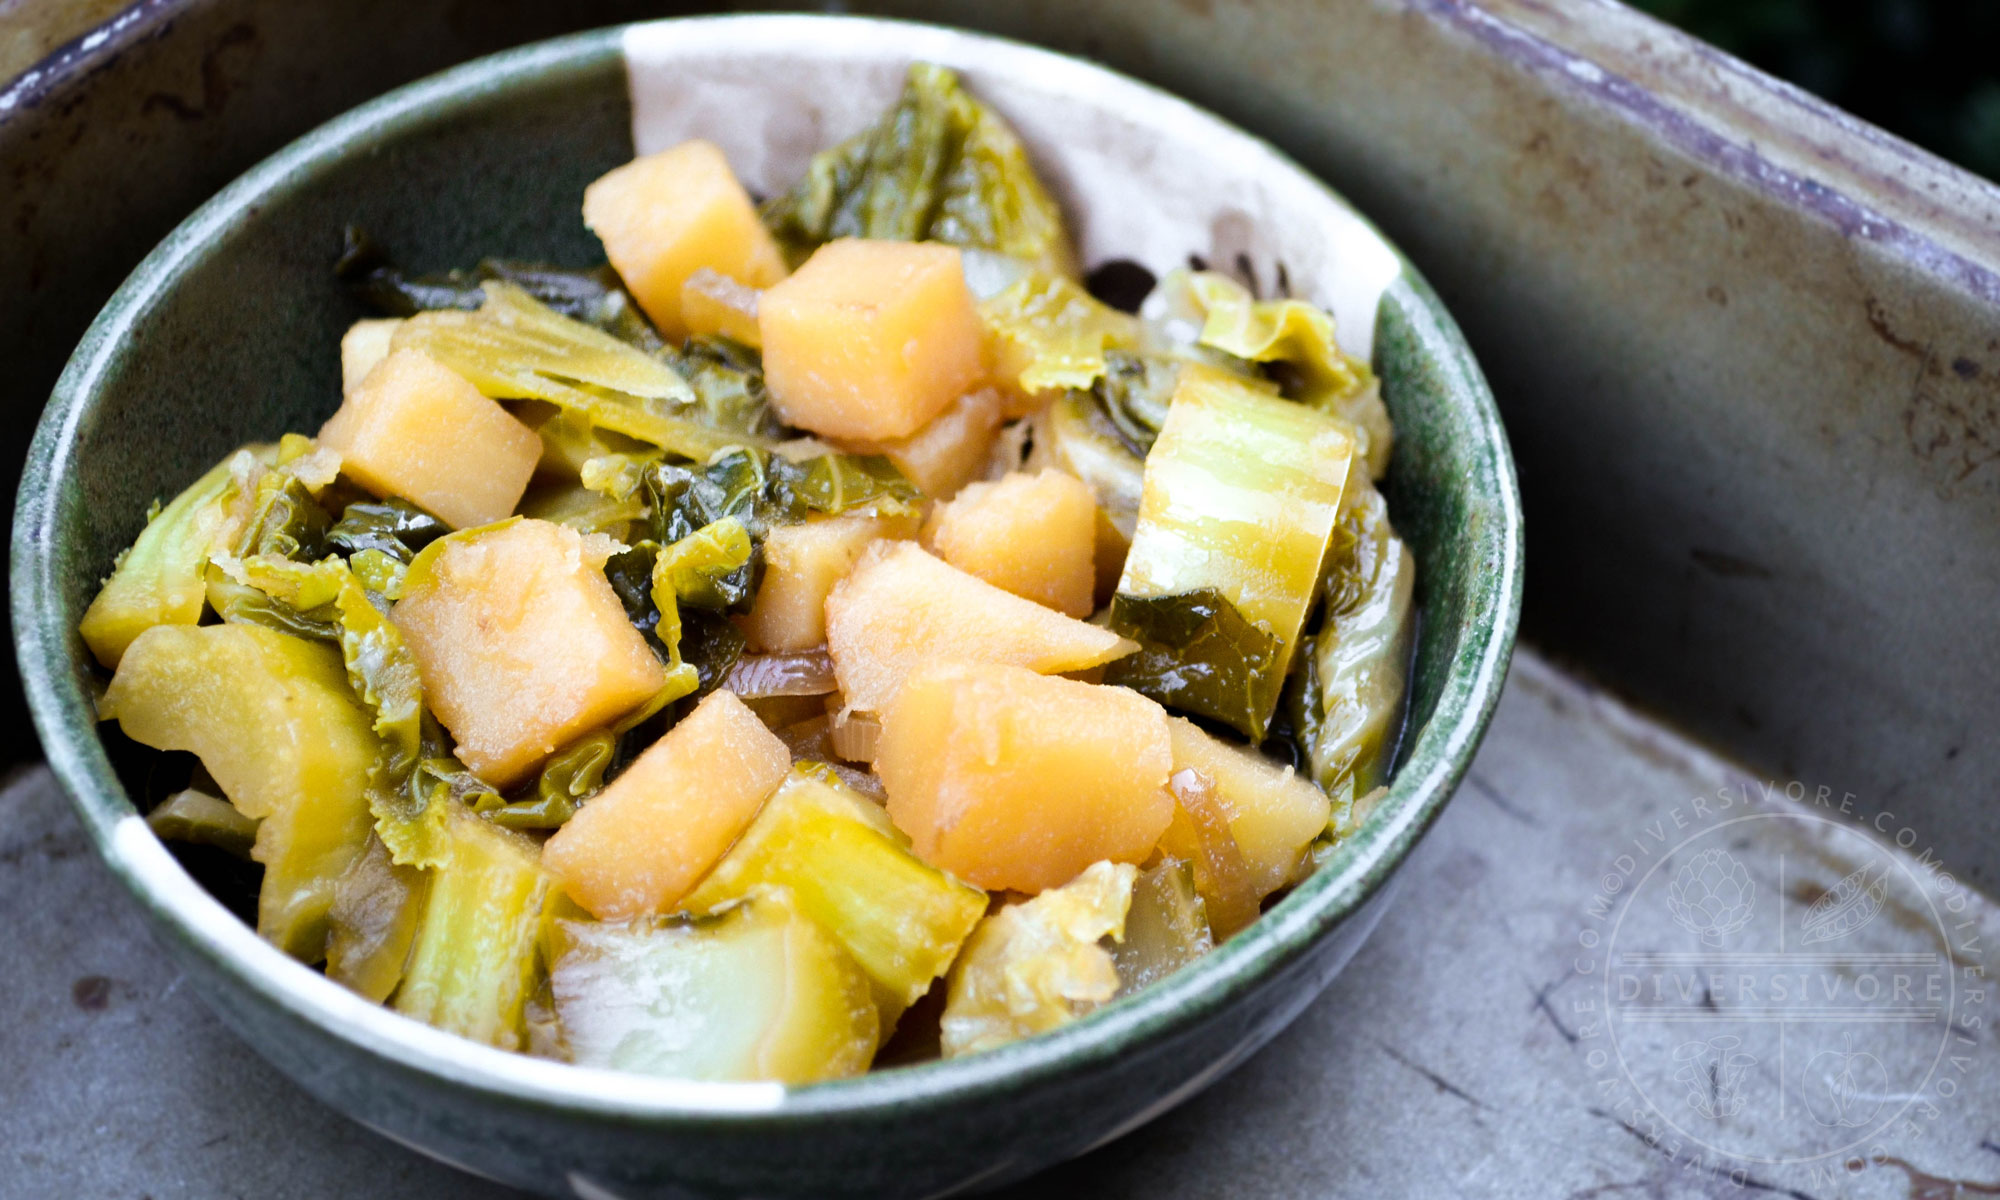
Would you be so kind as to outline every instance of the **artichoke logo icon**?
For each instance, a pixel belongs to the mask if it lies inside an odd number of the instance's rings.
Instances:
[[[1750,919],[1754,887],[1744,867],[1722,848],[1704,849],[1680,869],[1668,887],[1667,903],[1674,919],[1707,946],[1720,947],[1723,938],[1743,928]]]

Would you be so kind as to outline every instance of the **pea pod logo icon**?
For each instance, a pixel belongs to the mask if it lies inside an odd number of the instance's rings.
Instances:
[[[1839,882],[1811,905],[1802,922],[1802,943],[1808,945],[1837,940],[1860,930],[1880,912],[1886,900],[1890,868],[1885,865],[1877,871],[1873,864],[1865,864]]]
[[[1744,867],[1722,848],[1712,848],[1702,851],[1680,869],[1668,888],[1667,903],[1674,920],[1709,947],[1720,947],[1725,937],[1742,929],[1750,919],[1755,888]]]

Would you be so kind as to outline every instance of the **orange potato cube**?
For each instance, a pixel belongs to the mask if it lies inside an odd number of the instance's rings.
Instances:
[[[544,846],[543,864],[560,878],[568,895],[601,920],[621,920],[669,911],[685,897],[747,828],[767,798],[791,772],[790,749],[733,693],[717,689],[576,813]]]
[[[913,672],[885,711],[875,767],[885,786],[889,814],[925,861],[982,887],[1033,893],[1062,885],[1100,860],[1137,863],[1149,856],[1172,817],[1173,802],[1165,787],[1173,764],[1165,709],[1131,690],[1087,684],[998,663],[932,662]]]
[[[629,619],[602,571],[610,543],[543,520],[523,519],[494,529],[437,542],[413,563],[391,618],[416,659],[426,701],[456,740],[459,757],[482,779],[503,789],[525,778],[549,755],[578,736],[616,720],[662,690],[667,672]]]
[[[704,267],[752,288],[766,287],[785,276],[784,260],[719,148],[707,141],[695,140],[635,160],[604,175],[584,190],[583,221],[604,243],[606,255],[646,314],[671,341],[687,334],[682,311],[682,287],[694,273]]]
[[[1000,393],[986,387],[961,396],[917,432],[906,438],[875,442],[847,442],[845,448],[857,453],[882,454],[931,499],[948,499],[985,470],[1004,414]]]
[[[1093,668],[1138,649],[1136,644],[1104,628],[1077,620],[1002,590],[936,558],[912,542],[892,542],[869,548],[850,575],[835,587],[826,605],[827,643],[841,690],[850,708],[880,713],[914,670],[931,661],[952,660],[1003,663],[1049,674]]]
[[[855,516],[842,516],[771,528],[764,546],[765,572],[751,611],[740,624],[745,634],[761,652],[793,652],[811,649],[826,642],[826,601],[834,586],[852,569],[866,547],[882,539],[912,536],[917,530],[914,518]]]
[[[359,320],[343,335],[340,346],[343,396],[351,395],[374,367],[389,355],[394,334],[402,323],[401,317]]]
[[[751,347],[761,347],[761,339],[757,325],[757,312],[760,292],[725,276],[711,268],[703,267],[692,274],[681,287],[681,320],[690,335],[721,335]]]
[[[520,501],[543,449],[540,438],[467,380],[416,350],[391,352],[374,367],[320,430],[318,443],[341,454],[342,472],[376,495],[403,497],[457,528],[488,524],[509,516]]]
[[[954,500],[937,507],[925,532],[924,543],[947,562],[1009,592],[1077,618],[1093,612],[1097,508],[1092,489],[1068,473],[1047,469],[1034,476],[1013,472],[996,482],[971,483]]]
[[[984,331],[964,280],[959,249],[941,244],[842,239],[823,245],[794,275],[764,292],[758,307],[767,383],[775,406],[789,423],[829,437],[871,440],[900,439],[915,433],[984,376]]]
[[[1195,769],[1211,783],[1215,798],[1243,860],[1251,889],[1258,900],[1290,882],[1313,841],[1327,828],[1332,808],[1328,796],[1308,779],[1253,750],[1217,739],[1187,719],[1170,719],[1174,770]],[[1168,847],[1180,857],[1192,857],[1187,847]]]

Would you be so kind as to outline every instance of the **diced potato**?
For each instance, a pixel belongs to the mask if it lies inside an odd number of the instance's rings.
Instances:
[[[849,788],[825,765],[795,768],[730,851],[686,901],[688,911],[706,914],[761,890],[786,889],[799,910],[832,935],[874,980],[885,1024],[890,1023],[948,969],[961,944],[987,910],[987,895],[920,861],[880,807]]]
[[[757,314],[760,292],[706,266],[691,274],[681,288],[681,317],[689,335],[720,335],[754,348],[762,345],[757,323]]]
[[[987,387],[961,396],[918,431],[906,438],[876,442],[851,442],[846,445],[853,452],[884,455],[929,497],[947,500],[984,470],[1003,417],[1001,394]]]
[[[681,306],[683,284],[702,267],[754,288],[768,287],[785,276],[784,260],[719,147],[696,139],[635,160],[606,174],[585,189],[583,221],[603,242],[607,256],[643,310],[668,338],[676,341],[687,334]]]
[[[1250,875],[1250,881],[1260,899],[1289,882],[1313,840],[1326,830],[1331,808],[1327,795],[1309,780],[1254,751],[1218,740],[1183,718],[1169,720],[1175,769],[1194,768],[1210,780]]]
[[[816,923],[792,911],[783,896],[766,894],[714,918],[686,924],[620,926],[558,921],[551,987],[565,1042],[575,1063],[678,1079],[726,1081],[772,1080],[795,1085],[857,1074],[866,1069],[878,1044],[879,1024],[868,977]]]
[[[959,249],[941,244],[841,239],[822,246],[794,275],[766,291],[758,305],[766,379],[775,405],[789,423],[828,437],[878,440],[908,438],[984,376],[984,333],[962,272]]]
[[[885,711],[875,767],[886,787],[888,813],[926,861],[984,888],[1036,892],[1060,885],[1101,859],[1137,863],[1149,856],[1172,817],[1173,803],[1165,789],[1173,758],[1164,709],[1133,692],[1047,676],[1004,664],[933,662],[914,671]]]
[[[924,543],[945,561],[1009,592],[1077,618],[1087,617],[1093,610],[1097,508],[1092,490],[1073,476],[1047,468],[1035,476],[1013,473],[996,482],[972,484],[935,511],[925,531]]]
[[[1114,997],[1121,981],[1111,953],[1100,944],[1105,938],[1122,938],[1137,871],[1132,865],[1098,862],[1070,882],[1030,900],[1001,908],[977,927],[952,972],[941,1027],[941,1051],[948,1058],[992,1048],[1064,1025]]]
[[[935,558],[914,543],[899,542],[870,547],[850,575],[834,588],[827,602],[827,643],[847,705],[864,711],[881,712],[911,672],[927,662],[949,659],[1009,664],[1051,674],[1092,668],[1130,652],[1134,644],[1103,628],[1080,621],[1011,594]]]
[[[847,575],[868,545],[883,539],[913,536],[917,528],[915,518],[897,517],[840,516],[771,528],[764,544],[765,572],[751,612],[741,625],[752,645],[765,652],[792,652],[810,649],[826,642],[826,601],[834,586]]]
[[[416,659],[427,702],[456,740],[459,757],[481,778],[503,789],[520,781],[562,745],[629,712],[663,689],[667,672],[631,623],[601,569],[611,544],[544,521],[526,519],[433,543],[411,566],[392,619]]]
[[[552,880],[539,864],[534,840],[494,825],[462,806],[453,806],[445,827],[451,851],[445,864],[433,873],[425,895],[422,918],[394,1004],[397,1011],[446,1031],[504,1049],[521,1049],[525,1042],[524,1007],[538,980],[540,949],[551,910]]]
[[[668,911],[682,899],[742,833],[791,768],[790,750],[732,693],[721,689],[711,694],[569,820],[545,845],[545,864],[562,879],[568,895],[601,920],[619,920]]]
[[[139,635],[127,649],[99,707],[102,718],[116,720],[131,739],[158,749],[193,752],[242,815],[259,821],[252,857],[266,866],[259,896],[258,933],[292,956],[314,963],[323,955],[336,880],[363,851],[373,824],[365,791],[379,746],[370,715],[353,696],[340,653],[332,647],[249,624],[158,625]]]
[[[98,662],[109,669],[117,667],[127,647],[145,630],[161,624],[194,625],[201,619],[207,592],[206,572],[210,555],[229,548],[249,519],[255,474],[263,469],[255,452],[246,448],[230,456],[188,487],[151,518],[132,546],[119,557],[115,568],[79,622],[79,634]]]
[[[343,336],[340,345],[343,396],[351,395],[366,377],[391,351],[391,340],[402,321],[401,317],[358,320]]]
[[[462,377],[417,351],[396,351],[373,368],[320,431],[319,443],[340,453],[344,473],[378,496],[406,498],[458,529],[490,523],[510,515],[521,498],[543,449],[539,437]]]

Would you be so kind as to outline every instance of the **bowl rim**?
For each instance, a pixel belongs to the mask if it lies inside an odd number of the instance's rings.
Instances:
[[[538,1059],[473,1043],[370,1003],[264,942],[188,876],[136,813],[97,736],[92,701],[71,668],[77,635],[63,616],[55,559],[56,483],[72,470],[74,443],[127,333],[156,307],[214,239],[253,218],[259,200],[391,135],[562,73],[588,73],[622,57],[625,36],[634,28],[666,26],[724,37],[875,37],[915,60],[944,47],[978,55],[982,69],[1027,71],[1077,84],[1077,93],[1173,113],[1199,136],[1224,139],[1273,170],[1295,173],[1349,213],[1354,206],[1269,143],[1161,89],[1095,64],[1010,39],[918,22],[835,15],[752,14],[678,18],[599,28],[484,56],[390,91],[318,126],[239,176],[177,226],[125,279],[86,332],[54,389],[30,447],[13,525],[10,596],[18,662],[43,750],[104,862],[154,919],[154,926],[261,1001],[374,1059],[510,1103],[631,1120],[741,1124],[810,1116],[890,1111],[981,1098],[1107,1062],[1219,1012],[1304,952],[1383,886],[1451,797],[1498,702],[1518,627],[1524,550],[1518,481],[1493,396],[1458,328],[1416,269],[1386,237],[1403,270],[1391,288],[1420,342],[1441,353],[1442,387],[1470,431],[1472,456],[1491,474],[1467,569],[1481,573],[1471,590],[1466,643],[1453,653],[1432,717],[1407,752],[1381,809],[1323,867],[1247,930],[1188,968],[1055,1031],[966,1058],[896,1067],[804,1087],[667,1080]],[[1177,1103],[1236,1064],[1234,1054],[1209,1065],[1125,1125],[1127,1129]]]

